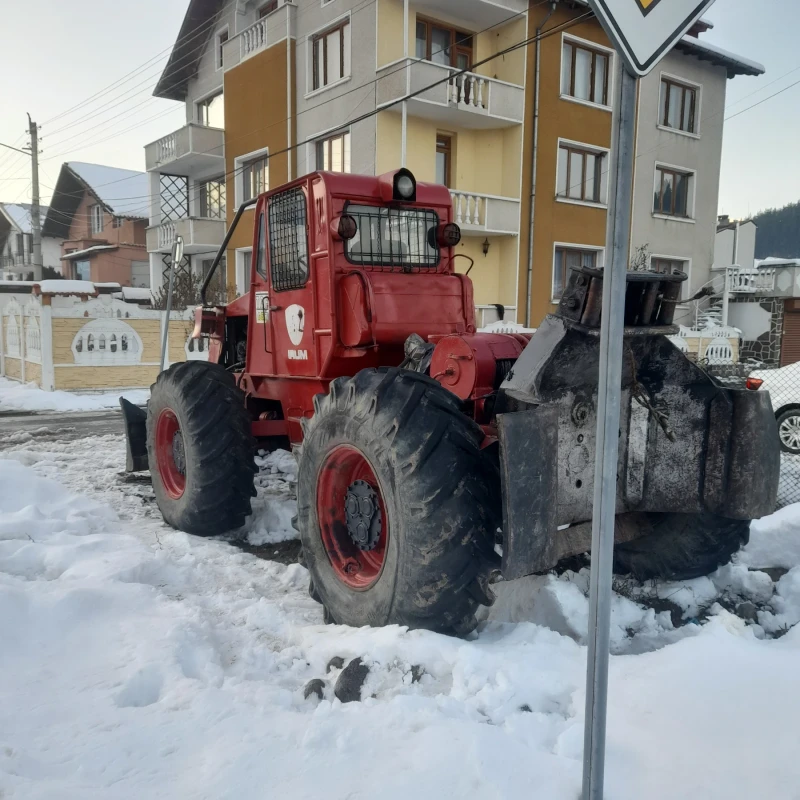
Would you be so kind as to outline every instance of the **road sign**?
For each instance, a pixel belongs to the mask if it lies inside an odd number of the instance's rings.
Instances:
[[[646,75],[655,65],[681,38],[712,4],[715,0],[587,0],[631,72],[641,76]]]

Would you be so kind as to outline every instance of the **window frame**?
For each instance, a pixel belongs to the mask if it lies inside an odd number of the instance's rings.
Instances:
[[[234,157],[234,195],[235,205],[237,208],[245,201],[245,168],[262,159],[266,160],[267,164],[266,183],[266,187],[265,191],[269,191],[270,179],[269,156],[269,148],[263,148]],[[226,205],[227,203],[227,184],[226,186]]]
[[[195,101],[196,111],[197,123],[203,127],[219,129],[224,129],[224,89],[220,88],[219,90],[213,92],[201,99]],[[223,107],[223,124],[221,128],[211,125],[203,119],[203,110],[205,110],[205,116],[208,120],[208,110],[212,102],[216,99],[222,97]]]
[[[311,91],[315,92],[323,90],[350,78],[350,73],[345,74],[345,38],[344,31],[351,23],[350,14],[336,21],[317,32],[309,36],[308,40],[311,48]],[[328,37],[336,31],[340,32],[339,40],[340,44],[339,62],[340,66],[340,77],[334,80],[327,80],[328,62],[327,50],[328,44]],[[322,40],[322,82],[318,83],[319,76],[318,71],[318,49],[316,44]],[[350,31],[352,43],[352,28]],[[352,62],[349,70],[352,72]]]
[[[469,64],[466,70],[470,71],[474,62],[475,48],[475,38],[476,34],[429,17],[417,14],[415,18],[414,31],[414,50],[415,58],[421,58],[416,53],[416,44],[418,40],[417,31],[417,26],[421,24],[426,26],[425,48],[427,54],[421,59],[441,66],[440,62],[434,62],[432,58],[433,48],[431,31],[433,27],[450,32],[450,62],[449,66],[457,68],[458,54],[467,55]],[[469,46],[462,44],[465,39],[469,39]]]
[[[657,127],[663,130],[695,138],[700,138],[700,127],[702,96],[702,85],[665,72],[661,72],[659,86],[659,109],[657,119]],[[691,117],[693,124],[693,130],[685,130],[668,125],[669,96],[664,90],[665,83],[669,92],[673,87],[684,90],[681,106],[681,119],[682,121],[685,99],[685,91],[693,92],[694,106]]]
[[[102,204],[97,203],[90,206],[90,231],[92,235],[103,232],[104,226],[104,213]]]
[[[555,196],[557,201],[561,202],[593,206],[607,207],[607,181],[608,169],[604,170],[604,165],[609,164],[610,154],[609,149],[567,139],[559,138],[557,145],[556,172],[556,187]],[[576,153],[582,156],[581,198],[569,196],[571,169],[571,153]],[[585,198],[586,178],[586,159],[589,155],[594,156],[596,160],[595,188],[597,199],[589,199]],[[566,168],[567,172],[565,182],[567,194],[559,194],[560,173],[559,169],[561,149],[567,152]]]
[[[112,226],[114,229],[118,229],[122,227],[124,223],[123,217],[116,215],[112,216]]]
[[[197,202],[198,210],[200,218],[213,219],[225,219],[227,208],[227,187],[224,174],[215,178],[209,178],[198,181]],[[215,184],[219,187],[217,191],[217,202],[219,206],[219,214],[208,214],[208,211],[213,207],[209,202],[209,195],[207,188],[209,184]]]
[[[225,26],[216,32],[215,39],[215,67],[217,71],[223,69],[224,65],[224,46],[230,39],[229,26]]]
[[[436,138],[436,152],[437,156],[441,153],[445,155],[445,180],[444,184],[447,188],[452,189],[452,165],[454,136],[450,134],[441,134],[437,133]],[[443,144],[440,146],[440,141]]]
[[[654,201],[652,212],[654,217],[677,221],[694,223],[694,197],[697,172],[684,167],[656,162],[654,166]],[[672,196],[672,211],[663,211],[664,177],[665,172],[673,175],[673,187],[677,185],[676,178],[681,175],[686,178],[685,214],[674,214],[676,193],[673,189]],[[658,195],[661,200],[657,209],[656,204],[656,189],[658,185]]]
[[[278,0],[268,0],[257,9],[257,20],[263,19],[278,10]]]
[[[352,142],[351,131],[349,129],[340,131],[329,136],[323,136],[314,140],[314,150],[316,170],[323,171],[339,172],[341,174],[347,174],[351,173],[352,160],[352,152],[351,148]],[[332,149],[333,143],[338,140],[342,140],[342,161],[343,169],[340,171],[333,170],[332,167],[325,168],[325,149],[327,149],[328,162],[332,165],[333,159],[333,153]]]
[[[679,262],[685,266],[685,272],[687,276],[687,280],[682,283],[682,297],[689,294],[692,283],[692,265],[693,261],[691,257],[682,257],[660,253],[651,253],[648,262],[648,268],[652,268],[652,263],[659,260],[666,261]]]
[[[562,293],[557,295],[555,289],[556,258],[560,250],[564,253],[573,252],[577,252],[583,255],[589,253],[593,254],[594,260],[594,268],[603,268],[603,263],[605,248],[601,246],[588,245],[576,243],[558,242],[553,242],[553,254],[551,272],[551,303],[556,304],[560,302],[563,293],[563,289],[566,288],[568,280],[568,272],[565,259],[562,257],[561,271],[562,289]]]
[[[614,84],[614,67],[615,51],[597,43],[571,35],[562,33],[560,61],[561,69],[559,76],[559,90],[560,98],[569,101],[608,111],[612,110],[611,98],[613,98]],[[585,100],[574,95],[575,79],[576,47],[592,53],[592,64],[589,78],[592,96],[595,88],[594,83],[595,59],[598,54],[607,58],[607,64],[604,85],[604,102],[599,102],[592,100]],[[570,93],[565,94],[563,85],[564,61],[564,49],[568,43],[572,48],[570,70]]]

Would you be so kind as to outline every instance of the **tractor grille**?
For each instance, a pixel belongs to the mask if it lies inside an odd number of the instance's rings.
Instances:
[[[302,288],[307,282],[309,272],[306,219],[306,200],[302,189],[291,189],[273,196],[269,201],[269,234],[272,286],[276,292]]]
[[[439,222],[437,213],[431,209],[381,207],[349,204],[346,208],[346,213],[354,218],[357,224],[357,235],[347,242],[345,250],[348,262],[371,270],[413,272],[436,269],[439,262],[439,248],[435,241],[431,242]]]

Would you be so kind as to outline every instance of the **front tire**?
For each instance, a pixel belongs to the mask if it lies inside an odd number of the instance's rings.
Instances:
[[[176,363],[160,374],[152,387],[147,416],[147,451],[156,501],[165,521],[174,528],[200,536],[218,535],[240,527],[251,512],[251,497],[255,495],[254,474],[257,469],[254,462],[255,442],[251,433],[249,416],[245,408],[243,393],[236,387],[233,375],[219,365],[200,361]]]
[[[614,546],[614,571],[619,574],[630,574],[642,581],[655,578],[670,580],[689,580],[709,574],[730,561],[732,555],[748,542],[750,522],[745,520],[732,520],[713,514],[650,513],[641,515],[649,527],[648,532],[635,540]]]
[[[481,447],[483,431],[460,411],[459,400],[433,380],[417,373],[396,369],[368,369],[351,378],[339,378],[331,383],[328,395],[315,397],[315,415],[307,424],[299,460],[298,481],[298,516],[304,555],[311,578],[310,594],[325,606],[326,620],[354,626],[397,624],[462,636],[474,629],[477,605],[493,602],[487,579],[494,562],[493,537],[500,524],[499,473]]]

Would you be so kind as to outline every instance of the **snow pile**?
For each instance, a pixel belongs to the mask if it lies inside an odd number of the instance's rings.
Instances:
[[[102,798],[333,798],[384,796],[388,800],[523,797],[534,787],[539,800],[577,797],[582,777],[587,570],[498,585],[499,602],[469,641],[395,627],[376,629],[322,625],[322,608],[308,597],[306,570],[257,559],[222,541],[187,536],[163,525],[148,495],[118,481],[124,447],[113,436],[66,443],[38,441],[9,446],[0,456],[0,795],[31,800]],[[615,651],[610,666],[607,795],[618,800],[703,798],[791,800],[800,782],[795,733],[800,710],[796,668],[800,657],[800,609],[800,559],[787,554],[791,526],[800,526],[800,505],[758,523],[751,545],[733,563],[698,581],[643,585],[617,580],[613,615]],[[292,503],[296,471],[290,453],[260,455],[260,500]],[[337,655],[346,663],[358,656],[370,668],[359,701],[343,705],[333,694],[339,669],[327,666]],[[740,596],[759,606],[757,622],[745,622],[724,607]],[[788,571],[774,585],[766,572],[748,570],[748,558],[769,568],[780,558]],[[532,593],[538,596],[538,623],[523,620]],[[323,698],[304,698],[304,686],[320,678]]]
[[[296,496],[297,464],[293,455],[289,451],[278,450],[271,453],[261,452],[255,461],[260,470],[256,477],[258,493],[252,504],[253,513],[239,534],[247,539],[248,543],[254,546],[279,543],[297,539],[299,535],[291,522],[297,512]]]
[[[800,564],[800,503],[781,509],[771,516],[751,522],[750,542],[738,555],[738,562],[752,568],[782,568],[789,569]]]
[[[120,395],[135,404],[144,405],[149,397],[149,389],[138,389],[88,394],[78,394],[62,391],[47,392],[40,389],[33,383],[23,384],[0,377],[0,412],[12,410],[35,411],[60,411],[64,412],[91,411],[114,408],[118,408]]]
[[[61,279],[46,279],[38,282],[40,289],[43,294],[76,294],[97,295],[97,289],[93,283],[89,281]]]

